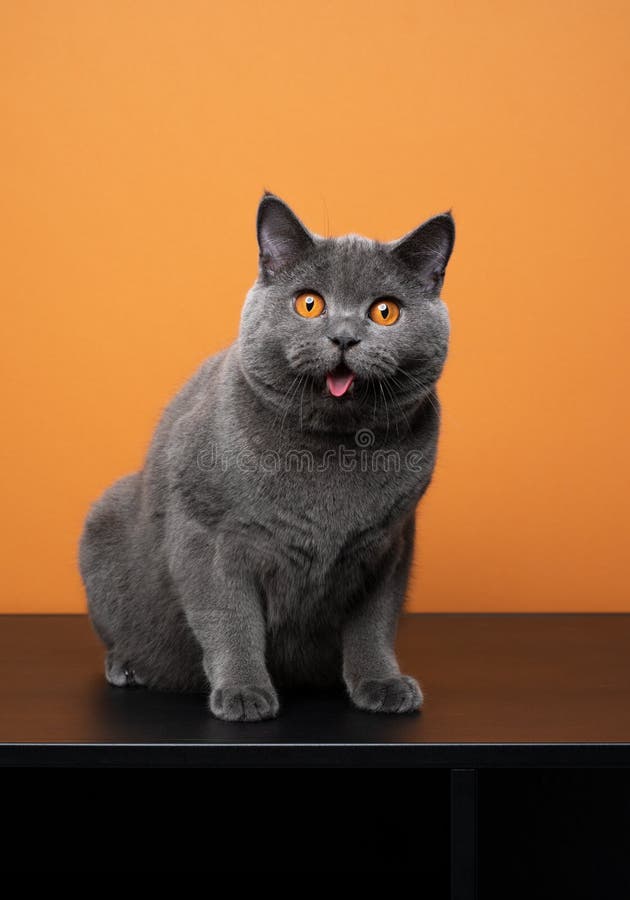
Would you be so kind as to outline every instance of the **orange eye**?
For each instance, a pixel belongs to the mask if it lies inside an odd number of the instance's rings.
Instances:
[[[369,310],[369,316],[371,320],[380,325],[392,325],[398,320],[400,313],[400,308],[396,302],[390,299],[382,299],[374,302]]]
[[[307,318],[314,318],[320,316],[323,312],[325,308],[325,301],[320,295],[314,292],[305,292],[300,294],[295,298],[294,307],[297,313],[301,316]]]

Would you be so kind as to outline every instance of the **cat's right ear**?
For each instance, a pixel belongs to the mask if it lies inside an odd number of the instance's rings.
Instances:
[[[259,267],[262,278],[270,278],[282,269],[296,263],[314,244],[312,235],[284,201],[266,190],[259,204],[257,216],[257,236],[259,248]]]

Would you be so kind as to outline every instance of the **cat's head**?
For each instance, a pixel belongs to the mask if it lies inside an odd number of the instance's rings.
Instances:
[[[449,330],[448,314],[439,294],[456,235],[451,212],[436,215],[396,241],[381,242],[353,234],[328,239],[310,231],[280,198],[266,191],[258,207],[259,276],[247,296],[241,319],[239,350],[245,376],[264,401],[288,416],[299,419],[302,427],[351,430],[359,426],[376,427],[405,417],[432,388],[441,374],[447,353]]]

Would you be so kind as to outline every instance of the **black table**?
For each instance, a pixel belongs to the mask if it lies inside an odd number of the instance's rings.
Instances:
[[[418,677],[426,694],[425,710],[421,714],[399,717],[363,713],[352,708],[343,696],[319,694],[283,697],[281,716],[275,721],[253,724],[225,724],[209,716],[203,696],[157,694],[140,689],[122,690],[109,687],[102,676],[102,649],[84,616],[3,616],[0,622],[0,765],[8,767],[308,767],[439,768],[451,771],[451,807],[452,897],[473,898],[476,866],[477,776],[478,769],[538,767],[630,767],[630,615],[407,615],[400,627],[399,656],[405,671]]]

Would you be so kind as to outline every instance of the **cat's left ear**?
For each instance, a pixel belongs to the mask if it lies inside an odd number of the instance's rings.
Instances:
[[[401,238],[389,244],[392,254],[401,260],[415,272],[428,286],[432,286],[439,290],[443,281],[446,267],[453,249],[455,238],[455,226],[452,212],[448,211],[429,219]]]
[[[284,201],[270,192],[265,192],[259,204],[257,216],[257,235],[259,247],[259,260],[261,275],[272,276],[284,268],[298,262],[314,244],[312,235]]]

